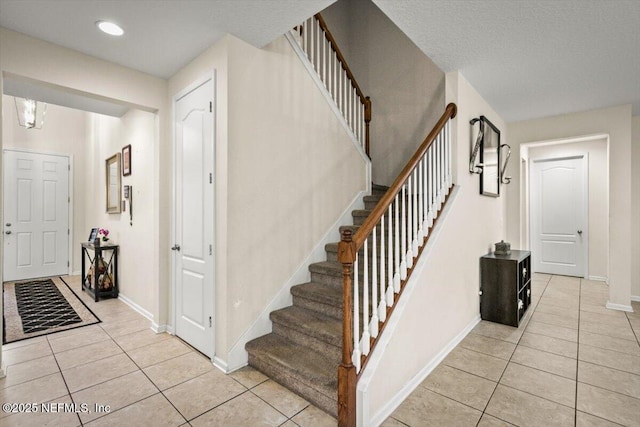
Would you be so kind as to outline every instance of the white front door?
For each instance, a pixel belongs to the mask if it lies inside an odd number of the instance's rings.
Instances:
[[[214,273],[213,232],[214,218],[213,201],[214,191],[213,178],[214,174],[213,165],[214,150],[213,131],[214,118],[212,111],[214,89],[213,81],[209,79],[180,97],[175,102],[175,218],[175,244],[173,248],[175,256],[175,305],[176,321],[175,328],[176,334],[201,352],[211,357],[214,350],[213,318],[214,298]]]
[[[69,260],[69,158],[64,156],[49,155],[8,150],[3,151],[3,176],[4,244],[3,281],[9,281],[68,274]]]
[[[588,223],[587,202],[587,167],[586,155],[568,158],[532,160],[530,188],[531,225],[533,271],[537,272],[581,277],[585,277],[587,262]]]

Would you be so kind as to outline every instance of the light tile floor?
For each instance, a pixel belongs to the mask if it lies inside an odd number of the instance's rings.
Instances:
[[[640,426],[640,303],[633,302],[634,313],[607,310],[604,306],[608,298],[608,289],[604,283],[567,277],[535,274],[532,285],[533,301],[522,325],[518,328],[482,321],[473,330],[411,394],[382,426],[579,426]]]
[[[468,335],[382,425],[387,426],[556,426],[577,426],[640,425],[640,304],[634,303],[635,314],[606,310],[607,288],[602,283],[557,276],[535,275],[533,285],[533,302],[522,326],[518,329],[483,321]],[[3,346],[3,359],[8,368],[8,376],[0,381],[0,403],[52,402],[63,404],[88,404],[91,411],[76,413],[0,414],[0,426],[129,426],[251,426],[255,425],[312,426],[335,426],[334,419],[251,368],[225,375],[210,364],[208,360],[180,340],[167,334],[154,334],[149,328],[149,322],[119,300],[105,300],[95,303],[79,291],[79,277],[70,277],[69,283],[103,321],[99,324]],[[110,413],[95,411],[95,404],[110,405]]]
[[[2,355],[8,375],[0,381],[0,403],[57,403],[58,413],[8,413],[0,410],[0,427],[21,426],[166,426],[335,426],[335,419],[248,366],[227,376],[216,368],[205,357],[177,338],[167,334],[154,334],[149,327],[149,321],[119,300],[103,300],[96,303],[80,290],[80,277],[64,277],[72,288],[99,317],[103,323],[4,345]],[[76,404],[78,413],[64,412],[63,404]],[[96,405],[109,405],[110,411],[96,410]],[[84,413],[82,404],[86,404],[89,411]]]

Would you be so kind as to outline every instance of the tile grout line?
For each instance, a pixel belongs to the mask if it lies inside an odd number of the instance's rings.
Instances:
[[[579,366],[580,344],[580,317],[581,319],[580,309],[582,293],[582,278],[579,282],[578,307],[578,328],[576,360],[576,381],[575,390],[574,407],[575,405],[574,414],[574,427],[577,427],[578,400]]]
[[[526,330],[527,329],[535,311],[551,280],[551,276],[545,286],[541,294],[537,304],[536,304],[531,313],[531,316],[527,322],[518,341],[514,350],[506,364],[504,369],[501,374],[491,395],[487,401],[483,410],[482,409],[482,414],[475,427],[477,427],[482,419],[497,389],[497,387],[502,384],[500,382],[513,357]],[[493,417],[500,419],[505,422],[510,423],[509,422],[500,418],[493,416],[495,415],[487,414]],[[529,281],[533,282],[532,277]]]
[[[55,353],[52,348],[48,338],[46,338],[46,341],[51,351],[57,366],[58,366],[59,372],[64,384],[67,391],[68,396],[72,403],[73,404],[75,405],[75,401],[70,390],[65,377],[62,372],[62,370],[57,360]],[[83,426],[83,424],[79,413],[76,412],[76,416],[78,420],[80,426]]]

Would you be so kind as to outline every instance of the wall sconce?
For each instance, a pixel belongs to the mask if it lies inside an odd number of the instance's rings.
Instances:
[[[507,153],[504,164],[503,165],[500,172],[500,179],[502,184],[510,184],[511,180],[511,176],[505,176],[505,173],[507,165],[511,155],[511,149],[510,145],[506,144],[502,144],[500,147],[501,151],[503,147],[507,147]]]
[[[46,112],[47,104],[42,102],[24,98],[14,97],[14,99],[19,125],[28,129],[41,129],[43,125]]]
[[[483,140],[484,128],[482,120],[482,115],[481,118],[475,118],[470,121],[470,125],[473,126],[477,122],[481,122],[476,141],[475,145],[473,149],[470,157],[469,168],[469,172],[476,174],[481,174],[483,170],[483,163],[476,164],[476,159]]]

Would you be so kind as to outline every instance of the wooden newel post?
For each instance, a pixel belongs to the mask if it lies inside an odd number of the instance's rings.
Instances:
[[[371,100],[369,96],[364,99],[366,100],[365,105],[365,114],[364,112],[365,120],[365,151],[368,157],[371,159],[370,150],[370,124],[372,117],[372,107]]]
[[[356,254],[355,244],[352,240],[352,230],[344,230],[338,248],[338,259],[343,267],[343,320],[342,343],[342,361],[338,369],[338,425],[341,427],[355,427],[356,423],[356,369],[352,362],[353,342],[352,275]]]

